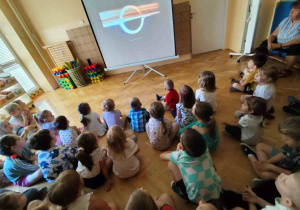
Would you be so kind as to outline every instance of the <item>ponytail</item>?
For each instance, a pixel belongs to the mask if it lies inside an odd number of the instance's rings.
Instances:
[[[78,146],[79,148],[76,157],[81,163],[83,165],[90,171],[92,170],[94,164],[93,161],[92,157],[90,155],[96,148],[97,138],[93,133],[89,132],[85,132],[81,134],[80,134],[77,139]]]
[[[208,133],[211,138],[215,138],[216,136],[216,121],[214,117],[210,117],[210,119],[206,125],[208,130]]]
[[[79,148],[76,157],[81,163],[83,165],[90,171],[92,170],[93,164],[94,166],[93,160],[91,156],[85,152],[83,148]]]
[[[85,126],[83,127],[87,127],[90,122],[90,119],[89,119],[85,117],[84,116],[83,114],[80,122]]]
[[[163,135],[166,135],[167,131],[167,125],[166,124],[163,120],[162,118],[160,122],[161,126],[161,131]]]

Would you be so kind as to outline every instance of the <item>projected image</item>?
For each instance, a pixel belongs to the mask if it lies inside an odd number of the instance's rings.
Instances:
[[[104,28],[107,28],[116,26],[120,26],[125,33],[130,34],[136,34],[140,32],[143,28],[145,22],[145,18],[152,16],[153,16],[160,13],[159,8],[159,3],[150,3],[152,4],[138,5],[140,6],[132,5],[128,5],[123,7],[123,8],[101,12],[99,14],[101,20]],[[127,27],[125,23],[132,21],[137,20],[140,19],[140,23],[138,28],[134,29],[131,29]]]

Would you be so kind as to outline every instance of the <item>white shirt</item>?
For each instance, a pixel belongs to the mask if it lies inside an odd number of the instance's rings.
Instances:
[[[239,120],[239,124],[242,126],[241,131],[242,131],[241,140],[245,143],[251,145],[255,145],[261,141],[261,137],[263,133],[263,128],[261,125],[263,121],[263,116],[245,115]]]
[[[271,109],[274,103],[276,95],[276,89],[273,83],[268,83],[263,85],[259,84],[258,84],[253,94],[253,96],[260,97],[266,100],[267,102],[267,111]]]
[[[277,36],[277,42],[280,43],[284,43],[289,42],[298,38],[300,33],[300,24],[299,20],[292,28],[293,23],[291,19],[292,18],[286,17],[279,25],[279,32]]]
[[[275,206],[270,206],[268,205],[264,208],[261,210],[290,210],[290,209],[280,204],[281,200],[281,198],[276,198],[275,201]]]
[[[82,164],[79,160],[78,162],[78,166],[76,170],[80,175],[83,178],[92,178],[96,176],[101,172],[100,169],[100,163],[99,163],[105,155],[106,152],[104,148],[103,147],[99,147],[95,149],[90,155],[92,158],[94,164],[91,171],[83,165]]]
[[[88,123],[87,130],[93,133],[97,136],[103,136],[105,134],[106,130],[106,124],[104,123],[99,123],[98,119],[100,119],[100,115],[99,114],[95,112],[91,112],[90,114],[86,115],[83,116],[91,121]]]
[[[93,196],[93,193],[94,192],[83,195],[75,200],[75,201],[68,205],[67,204],[67,209],[78,210],[88,210],[89,208],[90,202],[90,198],[92,194]]]
[[[216,98],[216,91],[212,92],[208,92],[200,88],[201,89],[196,90],[196,100],[200,100],[202,102],[207,102],[212,106],[213,110],[214,111],[215,111],[217,107]]]
[[[113,164],[113,170],[114,174],[121,178],[128,178],[133,176],[138,172],[140,167],[140,163],[138,159],[135,155],[139,148],[137,144],[132,140],[128,139],[126,145],[125,143],[125,148],[123,153],[122,155],[114,154],[111,152],[109,152],[109,156],[112,158]]]

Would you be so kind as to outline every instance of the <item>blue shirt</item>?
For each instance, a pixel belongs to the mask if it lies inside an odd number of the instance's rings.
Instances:
[[[128,117],[129,118],[131,119],[130,123],[131,127],[134,132],[141,132],[145,131],[146,117],[146,113],[147,113],[145,108],[142,108],[138,110],[131,109],[129,112]]]
[[[15,182],[21,177],[25,177],[28,175],[33,173],[39,169],[40,168],[36,165],[32,164],[29,162],[25,160],[20,160],[22,159],[16,158],[14,159],[8,156],[7,156],[5,161],[4,164],[4,168],[3,166],[5,176],[12,182],[14,183]],[[34,155],[27,147],[24,147],[22,153],[22,155],[23,157],[28,159]]]
[[[60,146],[53,147],[46,151],[39,151],[38,154],[38,163],[40,167],[44,177],[48,182],[53,183],[55,180],[59,175],[61,173],[66,170],[71,169],[73,168],[73,164],[71,162],[75,159],[76,151],[77,153],[76,148],[73,148],[68,146],[58,145]]]
[[[298,21],[292,28],[293,23],[291,19],[288,17],[287,16],[279,25],[279,32],[277,36],[277,42],[280,43],[284,43],[289,42],[295,39],[297,39],[300,33],[300,21]]]

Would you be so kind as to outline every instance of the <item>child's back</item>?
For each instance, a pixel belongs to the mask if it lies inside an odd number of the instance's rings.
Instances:
[[[134,132],[141,132],[145,131],[146,118],[147,112],[145,108],[141,108],[137,110],[133,109],[132,109],[129,111],[128,118],[130,118],[130,123],[131,127]]]
[[[56,129],[59,130],[59,136],[61,141],[63,145],[74,147],[78,147],[77,141],[76,140],[80,132],[77,127],[69,125],[69,122],[65,116],[58,116],[55,120],[54,124]]]
[[[111,156],[113,163],[113,170],[114,174],[121,178],[128,178],[134,176],[139,170],[140,166],[140,162],[136,156],[136,154],[139,150],[139,149],[138,145],[131,139],[127,139],[126,141],[126,136],[125,134],[119,126],[113,126],[108,132],[107,136],[108,152],[110,158]],[[123,148],[120,150],[115,148]]]
[[[95,112],[91,112],[91,113],[84,116],[86,118],[90,120],[89,124],[88,122],[87,130],[93,133],[97,136],[103,136],[105,134],[106,130],[106,125],[102,123],[100,124],[98,120],[100,118],[99,114]]]

